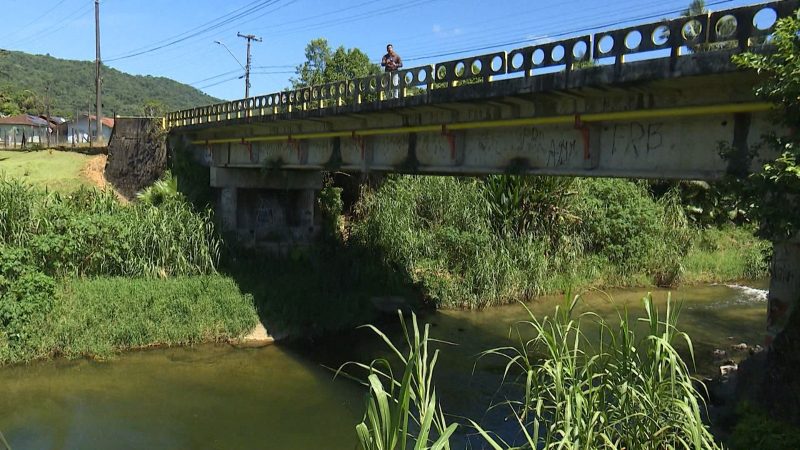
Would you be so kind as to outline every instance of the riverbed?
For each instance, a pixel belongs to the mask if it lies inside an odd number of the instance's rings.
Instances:
[[[310,342],[245,349],[219,345],[153,350],[124,354],[110,361],[56,360],[0,369],[0,428],[13,449],[291,449],[356,449],[355,426],[363,417],[364,391],[359,384],[342,377],[334,378],[334,370],[347,361],[366,361],[388,353],[377,337],[366,329]],[[437,389],[444,409],[457,421],[467,416],[502,434],[509,433],[506,411],[496,408],[486,414],[488,406],[502,402],[500,386],[503,364],[499,359],[477,359],[477,354],[486,349],[511,344],[509,328],[527,315],[521,304],[480,311],[444,311],[422,314],[420,321],[431,324],[431,335],[455,345],[440,345],[442,359],[437,366]],[[766,281],[739,286],[713,285],[682,288],[672,292],[672,298],[682,303],[680,327],[694,339],[698,375],[713,375],[719,364],[711,355],[714,349],[725,349],[732,358],[745,357],[730,348],[737,343],[758,344],[763,340],[766,315]],[[640,290],[619,290],[608,293],[588,292],[576,312],[591,311],[608,320],[618,322],[618,311],[627,307],[633,316],[641,315],[641,298],[648,292]],[[541,298],[527,305],[536,316],[548,315],[564,300],[562,296]],[[469,429],[461,427],[456,448],[481,448]],[[391,317],[381,327],[398,340],[401,332]],[[669,292],[654,291],[655,302],[663,308]]]

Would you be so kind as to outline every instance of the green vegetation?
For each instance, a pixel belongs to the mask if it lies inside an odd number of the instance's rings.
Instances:
[[[377,191],[366,191],[350,224],[350,242],[378,252],[386,265],[400,272],[438,306],[479,308],[533,298],[542,294],[562,291],[572,286],[672,285],[681,281],[719,281],[765,276],[767,268],[763,258],[764,244],[744,232],[733,229],[701,230],[688,224],[677,195],[669,192],[656,201],[643,183],[620,180],[590,179],[558,179],[509,175],[477,179],[404,176],[392,177]]]
[[[416,316],[412,314],[412,326],[410,332],[401,313],[400,320],[404,335],[404,346],[397,346],[375,326],[367,326],[381,337],[403,368],[402,378],[396,380],[390,362],[385,359],[378,359],[369,364],[351,363],[368,372],[366,387],[370,388],[364,420],[356,426],[359,443],[364,450],[403,450],[409,448],[408,443],[415,444],[413,449],[449,449],[449,439],[457,428],[456,424],[447,425],[447,419],[438,402],[433,382],[433,375],[440,350],[430,351],[434,342],[429,333],[430,328],[427,324],[421,333]],[[338,374],[350,364],[346,364],[339,368]]]
[[[237,336],[252,326],[256,319],[252,298],[241,294],[233,281],[215,274],[219,256],[220,241],[215,235],[209,212],[196,213],[181,198],[167,198],[156,207],[143,202],[122,206],[112,193],[82,188],[68,195],[47,193],[15,179],[0,179],[0,363],[18,362],[55,354],[78,355],[106,355],[115,350],[151,345],[192,343]]]
[[[0,151],[0,177],[5,176],[9,178],[22,179],[35,186],[45,187],[49,190],[67,193],[91,184],[81,173],[88,163],[91,157],[79,153],[55,151],[39,151],[31,152],[9,151]]]
[[[217,275],[160,279],[103,277],[90,279],[64,278],[57,283],[47,282],[48,291],[34,284],[41,296],[52,295],[47,302],[33,303],[39,298],[28,294],[19,302],[34,305],[45,312],[27,317],[23,335],[4,338],[0,335],[0,362],[9,363],[49,357],[57,355],[73,358],[82,356],[108,357],[122,350],[167,345],[187,345],[236,338],[249,331],[257,320],[251,296],[241,294],[234,280]]]
[[[737,407],[737,421],[730,439],[730,449],[735,450],[767,449],[774,450],[795,450],[800,448],[800,428],[791,424],[771,418],[768,412],[748,403],[744,402]]]
[[[0,50],[0,113],[9,115],[23,113],[43,114],[45,110],[46,87],[49,88],[52,115],[71,117],[78,111],[86,111],[88,99],[94,98],[94,63],[89,61],[78,61],[64,60],[42,55],[32,55],[21,52]],[[104,90],[103,102],[105,113],[111,115],[114,111],[119,115],[142,115],[188,108],[218,102],[216,98],[211,97],[194,88],[163,77],[133,76],[105,66],[103,70]]]
[[[749,176],[744,169],[739,173],[738,188],[745,197],[750,215],[761,222],[760,234],[766,238],[781,240],[793,238],[800,229],[800,167],[797,162],[800,157],[800,91],[800,59],[796,58],[800,50],[800,20],[795,15],[779,20],[771,42],[775,47],[775,51],[768,54],[747,53],[735,56],[733,60],[743,67],[755,70],[764,75],[764,82],[756,88],[756,93],[761,99],[780,105],[782,109],[775,119],[791,131],[785,136],[766,136],[762,145],[778,154],[776,159],[763,163],[759,172]],[[749,166],[752,155],[741,155],[728,148],[728,156],[744,168]]]
[[[702,420],[702,400],[693,383],[689,367],[676,350],[676,344],[686,345],[691,355],[692,341],[676,328],[680,308],[668,300],[664,314],[657,310],[651,297],[644,298],[646,333],[638,338],[626,313],[621,312],[618,325],[611,325],[590,314],[573,317],[573,310],[581,298],[570,299],[550,317],[538,318],[531,313],[529,319],[518,324],[511,334],[520,338],[517,346],[486,350],[481,357],[499,357],[506,361],[503,383],[513,385],[514,396],[494,407],[507,407],[511,413],[511,420],[518,424],[517,442],[508,443],[471,420],[472,425],[492,449],[626,449],[719,449]],[[372,328],[386,343],[397,360],[394,366],[386,359],[356,365],[367,372],[370,391],[364,421],[355,428],[362,448],[404,449],[406,438],[418,449],[449,448],[449,438],[457,426],[445,423],[446,405],[440,405],[436,399],[433,375],[439,352],[430,349],[437,341],[429,335],[428,326],[420,333],[415,317],[410,334],[403,323],[406,341],[403,348],[394,344],[376,328]],[[598,330],[599,339],[590,339],[584,330],[587,322]],[[600,342],[595,348],[589,342]],[[399,365],[402,371],[392,370]]]

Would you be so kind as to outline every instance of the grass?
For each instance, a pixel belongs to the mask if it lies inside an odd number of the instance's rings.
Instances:
[[[545,177],[494,177],[486,179],[460,179],[452,177],[393,176],[377,191],[365,192],[351,222],[350,241],[375,252],[385,264],[403,274],[437,307],[482,308],[563,292],[570,286],[610,288],[647,285],[674,286],[681,282],[724,281],[765,276],[767,267],[762,252],[767,246],[743,229],[700,230],[689,225],[677,196],[673,192],[655,200],[644,184],[625,180],[597,179],[552,180]]]
[[[690,374],[689,364],[680,357],[675,345],[687,346],[691,355],[692,343],[688,336],[677,330],[680,306],[668,300],[665,311],[659,311],[650,296],[643,299],[646,312],[643,333],[639,335],[625,312],[620,312],[618,324],[611,324],[592,314],[574,316],[573,311],[581,297],[568,298],[553,315],[539,318],[531,314],[512,329],[512,335],[519,338],[517,346],[485,350],[481,358],[499,357],[506,362],[502,383],[510,386],[505,401],[492,407],[508,409],[510,422],[516,424],[511,443],[469,419],[470,424],[492,449],[639,449],[648,450],[671,449],[720,449],[703,421],[703,400]],[[440,353],[431,346],[439,341],[430,336],[428,325],[421,331],[414,316],[410,331],[401,317],[405,340],[401,345],[395,344],[377,328],[370,327],[386,344],[395,358],[354,364],[367,373],[366,386],[370,388],[364,420],[355,427],[362,449],[446,449],[456,425],[446,423],[447,407],[437,401],[433,373]],[[585,329],[599,330],[599,340],[590,339]]]
[[[0,175],[4,174],[8,177],[22,179],[29,183],[52,191],[69,193],[83,186],[91,186],[91,182],[82,175],[82,171],[92,157],[78,153],[50,150],[24,152],[20,151],[0,151]]]
[[[87,356],[105,358],[123,350],[156,346],[188,345],[209,342],[219,342],[238,337],[250,331],[258,319],[252,297],[241,293],[234,280],[217,275],[162,279],[101,278],[89,279],[64,278],[57,288],[51,310],[30,325],[37,331],[29,336],[22,345],[9,346],[0,335],[0,364],[22,362],[59,355],[71,358]]]
[[[728,226],[721,228],[712,228],[699,230],[695,236],[691,247],[683,262],[684,269],[683,280],[688,283],[706,283],[736,281],[746,279],[756,279],[768,276],[768,258],[772,248],[770,242],[754,237],[753,230],[748,227],[738,227]]]

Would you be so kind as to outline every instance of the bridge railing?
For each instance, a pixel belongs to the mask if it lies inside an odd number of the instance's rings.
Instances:
[[[624,64],[630,55],[658,52],[664,53],[663,57],[674,58],[684,53],[736,48],[743,51],[768,39],[778,19],[794,14],[800,0],[783,0],[713,12],[702,15],[654,22],[555,41],[536,44],[512,50],[473,56],[361,78],[302,88],[174,112],[166,114],[166,127],[171,128],[273,115],[296,111],[307,111],[332,107],[396,101],[405,97],[420,95],[435,89],[449,89],[465,83],[490,83],[496,76],[535,76],[544,69],[551,71],[561,69],[568,73],[592,62],[599,64]]]

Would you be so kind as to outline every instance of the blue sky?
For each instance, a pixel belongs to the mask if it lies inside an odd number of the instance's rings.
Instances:
[[[276,92],[288,86],[296,65],[304,61],[304,48],[311,39],[325,37],[332,46],[358,47],[376,61],[380,60],[387,42],[392,42],[408,67],[452,59],[469,54],[482,54],[498,49],[509,50],[527,45],[519,42],[583,34],[594,29],[620,27],[629,22],[645,22],[673,16],[688,5],[690,0],[347,0],[101,0],[101,30],[102,58],[107,65],[129,73],[168,77],[195,86],[216,97],[231,99],[244,97],[244,81],[236,78],[244,72],[236,61],[216,40],[224,42],[243,64],[245,59],[245,40],[236,37],[237,32],[257,34],[264,42],[253,44],[252,94]],[[5,15],[0,33],[0,48],[54,56],[67,59],[94,60],[94,0],[0,0],[0,9]],[[706,0],[713,10],[763,2],[755,0]],[[126,57],[139,52],[146,52],[138,56]]]

